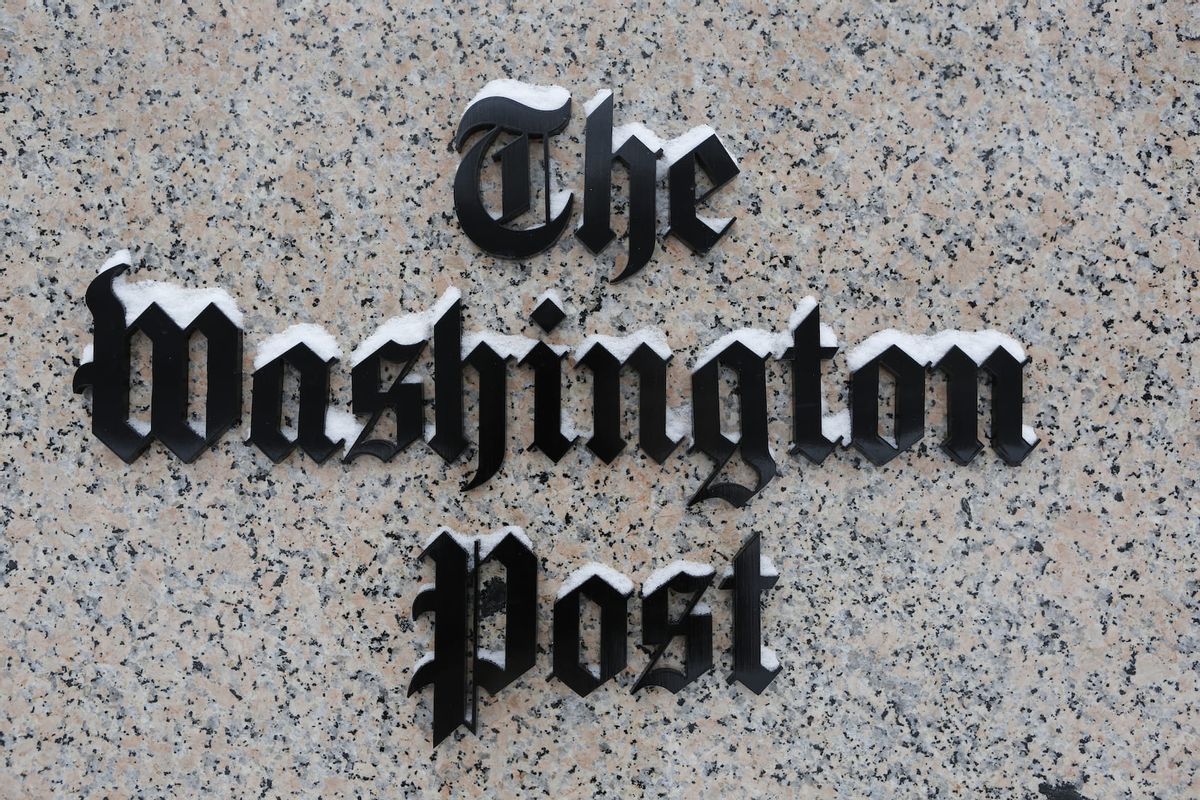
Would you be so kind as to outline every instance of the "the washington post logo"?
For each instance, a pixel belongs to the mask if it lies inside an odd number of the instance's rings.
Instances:
[[[273,463],[304,457],[319,465],[339,454],[343,464],[368,455],[384,464],[418,443],[451,466],[474,456],[461,490],[480,491],[506,471],[511,406],[533,414],[533,440],[521,445],[556,464],[577,445],[607,465],[622,457],[643,457],[660,465],[685,453],[707,459],[710,471],[690,495],[689,507],[716,501],[741,509],[781,473],[770,437],[771,409],[788,408],[791,435],[788,457],[821,466],[838,447],[859,451],[854,464],[886,465],[924,440],[930,372],[945,377],[943,453],[965,468],[981,455],[979,384],[990,380],[991,447],[1003,463],[1016,467],[1039,441],[1023,418],[1025,350],[1014,338],[996,331],[878,332],[843,352],[815,297],[794,297],[794,275],[787,273],[779,297],[763,298],[778,317],[770,329],[744,327],[722,331],[683,368],[662,330],[588,332],[578,311],[574,343],[563,332],[571,309],[554,286],[533,301],[523,334],[464,330],[463,292],[451,286],[431,306],[384,319],[346,357],[336,337],[318,323],[302,322],[256,341],[247,443]],[[85,293],[94,328],[75,375],[74,390],[90,393],[92,433],[129,465],[156,442],[187,464],[199,458],[242,420],[243,318],[234,298],[218,288],[185,288],[158,281],[128,281],[133,255],[122,249],[106,260]],[[415,666],[408,693],[432,690],[434,744],[462,726],[477,730],[479,689],[496,695],[533,669],[537,660],[538,564],[532,543],[516,528],[470,538],[441,529],[426,545],[421,558],[432,567],[434,581],[417,594],[412,612],[434,621],[433,647]],[[454,208],[463,231],[482,252],[526,260],[548,249],[568,228],[575,195],[554,185],[550,142],[572,119],[567,90],[494,80],[475,96],[461,116],[452,145],[463,154],[453,181]],[[679,238],[694,253],[706,253],[728,233],[734,220],[702,217],[703,205],[740,172],[717,133],[703,124],[668,140],[638,123],[615,125],[612,92],[601,91],[586,103],[583,212],[575,236],[596,254],[618,239],[612,227],[614,169],[623,168],[628,176],[627,258],[612,281],[632,278],[650,262],[660,234]],[[712,593],[731,592],[732,681],[761,693],[781,669],[776,653],[761,642],[762,597],[778,580],[754,533],[720,576],[711,565],[675,560],[641,582],[641,644],[651,655],[632,688],[680,691],[714,668]],[[553,607],[551,676],[582,696],[599,689],[628,667],[628,605],[635,583],[617,570],[595,563],[579,567],[558,588]],[[150,402],[131,404],[133,341],[151,346]],[[837,355],[849,370],[845,409],[835,412],[826,403],[825,366]],[[563,404],[566,369],[589,375],[590,403],[574,412]],[[204,402],[191,396],[192,338],[206,342]],[[349,411],[333,404],[334,371],[345,358],[352,382]],[[789,404],[774,403],[772,359],[788,365]],[[637,376],[636,441],[624,424],[623,395]],[[683,382],[690,394],[687,404],[671,408],[671,383]],[[660,232],[657,193],[666,181],[668,226]],[[681,667],[665,665],[664,655],[674,643],[682,648]],[[529,379],[517,398],[510,377],[521,369]],[[586,659],[583,644],[595,632],[599,642]],[[585,624],[585,610],[598,612],[598,625]],[[498,574],[481,588],[483,570]]]

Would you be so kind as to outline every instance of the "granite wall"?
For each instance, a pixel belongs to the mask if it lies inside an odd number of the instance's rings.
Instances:
[[[1183,3],[934,5],[707,3],[281,4],[97,5],[54,2],[0,9],[0,296],[5,344],[0,482],[0,793],[13,797],[555,796],[956,797],[1196,797],[1198,760],[1197,435],[1197,14]],[[70,388],[91,324],[82,296],[100,264],[120,247],[133,249],[133,277],[228,289],[246,315],[246,375],[256,342],[298,321],[324,324],[347,353],[389,316],[427,307],[451,285],[463,290],[467,327],[529,334],[533,298],[556,287],[569,306],[555,343],[657,325],[676,350],[668,393],[684,403],[690,359],[721,334],[744,325],[780,330],[802,296],[818,295],[823,319],[849,345],[877,330],[999,329],[1027,346],[1025,418],[1042,440],[1022,466],[1006,467],[990,449],[964,468],[941,453],[940,385],[921,445],[881,468],[844,449],[818,467],[787,455],[789,387],[782,363],[769,372],[779,476],[745,508],[685,505],[710,463],[680,450],[661,467],[632,447],[610,467],[577,444],[558,465],[533,451],[528,371],[513,367],[509,457],[493,482],[463,494],[473,456],[448,466],[420,442],[392,461],[316,464],[299,453],[277,466],[235,434],[188,466],[157,445],[128,467],[90,434],[90,400]],[[499,76],[566,87],[579,105],[601,88],[614,89],[617,123],[642,121],[666,136],[709,123],[738,158],[743,173],[710,202],[713,216],[736,215],[733,232],[702,258],[668,237],[641,276],[614,286],[606,279],[625,258],[623,242],[594,257],[572,235],[524,264],[486,257],[459,230],[452,204],[454,126],[475,91]],[[723,566],[752,531],[782,572],[764,607],[764,635],[784,670],[760,697],[725,680],[730,668],[728,595],[713,592],[716,669],[679,694],[629,691],[642,666],[639,602],[630,602],[630,669],[585,699],[549,677],[549,611],[558,582],[587,560],[614,566],[636,581],[679,557]],[[443,524],[469,534],[520,524],[541,558],[539,666],[498,696],[481,698],[479,730],[430,746],[430,694],[405,697],[410,675],[432,632],[409,608],[429,569],[416,560],[426,539]],[[581,199],[583,113],[553,146],[558,179]],[[570,369],[565,405],[582,428],[590,411],[587,373]],[[844,351],[826,369],[831,407],[845,407]],[[349,369],[334,369],[333,401],[348,408]]]

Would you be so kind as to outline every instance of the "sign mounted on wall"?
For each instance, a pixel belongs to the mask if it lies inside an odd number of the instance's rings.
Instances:
[[[991,445],[1007,465],[1021,464],[1038,440],[1022,421],[1024,348],[1009,336],[993,331],[911,335],[887,329],[848,350],[849,409],[831,414],[823,393],[823,366],[840,348],[814,297],[800,299],[781,330],[740,329],[718,338],[690,364],[690,412],[667,403],[675,354],[661,331],[647,328],[625,335],[589,335],[574,346],[547,339],[567,316],[566,305],[552,289],[536,299],[529,318],[538,336],[463,331],[463,294],[451,288],[432,308],[388,319],[350,353],[351,411],[330,407],[331,376],[343,353],[336,339],[318,324],[300,324],[263,339],[254,350],[248,443],[277,463],[299,450],[319,464],[341,451],[344,463],[368,455],[386,463],[420,439],[449,464],[468,449],[465,383],[468,369],[478,377],[476,468],[462,490],[483,488],[502,470],[508,445],[509,374],[513,363],[532,372],[533,447],[556,464],[579,440],[605,464],[612,463],[628,446],[622,426],[622,382],[638,378],[638,448],[662,465],[685,441],[712,462],[712,470],[691,495],[689,505],[716,499],[742,508],[777,476],[777,462],[769,437],[767,360],[782,360],[791,370],[791,454],[820,465],[838,445],[856,448],[871,464],[885,464],[923,439],[928,373],[941,372],[947,380],[944,451],[956,464],[969,465],[982,450],[977,428],[980,378],[991,378]],[[94,334],[73,380],[76,392],[91,391],[92,433],[129,464],[135,462],[155,440],[190,464],[241,420],[244,322],[235,300],[223,291],[126,280],[133,258],[122,250],[107,260],[86,291]],[[535,666],[538,561],[531,541],[511,527],[491,536],[463,537],[441,528],[427,543],[421,558],[433,563],[435,580],[415,597],[412,616],[434,615],[434,647],[414,668],[409,694],[432,686],[434,744],[462,726],[475,730],[479,686],[495,694]],[[454,144],[463,154],[453,185],[455,212],[466,236],[488,254],[521,260],[543,252],[564,234],[573,211],[573,194],[552,189],[549,141],[570,122],[571,99],[564,90],[497,80],[477,95],[461,118]],[[602,91],[586,104],[584,203],[577,237],[596,254],[611,245],[612,171],[619,162],[629,176],[628,257],[613,282],[632,278],[650,262],[655,248],[658,185],[668,181],[670,233],[701,254],[718,244],[734,222],[700,217],[698,207],[740,172],[736,161],[710,127],[700,127],[667,141],[641,125],[613,126],[613,95]],[[642,583],[643,644],[653,652],[633,690],[656,686],[677,692],[713,668],[711,610],[701,599],[710,587],[732,591],[733,669],[728,678],[761,693],[781,670],[776,654],[761,642],[761,598],[778,578],[755,533],[718,581],[713,567],[683,560],[655,572]],[[560,587],[553,608],[553,675],[581,696],[594,691],[627,666],[627,602],[634,588],[629,578],[600,564],[587,564]],[[504,650],[481,648],[479,570],[491,562],[504,568]],[[149,422],[130,417],[131,342],[140,332],[153,344]],[[590,432],[576,431],[563,401],[564,361],[591,374]],[[189,342],[195,333],[208,341],[203,423],[189,420]],[[600,608],[598,665],[580,660],[582,601]],[[512,224],[533,212],[530,151],[540,141],[544,192],[541,221],[520,229]],[[722,370],[733,376],[739,411],[736,431],[723,431]],[[886,371],[895,381],[892,436],[881,425],[881,376]],[[284,423],[285,374],[299,377],[294,429]],[[686,643],[683,670],[658,666],[667,645],[681,637]],[[736,455],[752,470],[754,481],[719,480],[722,470]],[[433,424],[426,430],[424,369],[432,365]],[[667,612],[670,591],[688,598],[681,616]],[[483,180],[488,157],[499,164],[498,186]],[[376,431],[386,411],[397,421],[390,437]],[[488,193],[499,195],[499,210],[488,209]],[[698,174],[711,188],[697,195]]]
[[[692,495],[689,504],[717,498],[740,508],[772,481],[778,468],[768,438],[766,362],[773,357],[791,365],[791,453],[820,465],[837,445],[852,446],[877,466],[912,448],[925,434],[926,373],[938,370],[947,377],[946,434],[941,447],[957,464],[969,464],[982,449],[977,430],[978,384],[984,374],[992,380],[991,444],[1006,464],[1017,465],[1031,452],[1037,437],[1022,421],[1024,348],[1011,337],[992,331],[911,335],[889,330],[873,335],[847,353],[850,376],[848,412],[829,414],[822,391],[822,365],[839,350],[836,335],[821,321],[816,299],[803,298],[781,332],[743,328],[720,338],[697,357],[690,368],[691,412],[668,408],[666,389],[674,355],[664,335],[652,328],[621,336],[591,335],[574,347],[533,337],[462,331],[462,293],[451,289],[429,310],[390,319],[351,353],[352,413],[330,408],[330,375],[342,352],[336,340],[319,325],[299,324],[260,342],[254,355],[249,442],[278,463],[298,449],[320,464],[342,449],[346,463],[366,454],[387,462],[423,436],[425,385],[414,370],[431,349],[434,423],[426,444],[447,463],[465,453],[464,369],[478,374],[477,467],[462,489],[486,485],[503,466],[507,444],[508,373],[512,362],[533,372],[534,447],[556,464],[578,440],[607,464],[628,446],[621,425],[621,378],[635,373],[639,380],[639,447],[657,463],[664,463],[685,439],[714,463],[709,475]],[[76,391],[92,390],[92,432],[126,462],[133,463],[155,439],[190,463],[241,420],[243,321],[234,299],[220,289],[189,289],[154,281],[126,282],[132,256],[123,250],[107,261],[86,292],[95,332],[73,382]],[[527,258],[554,243],[570,218],[572,195],[549,192],[548,139],[567,126],[572,102],[566,90],[495,80],[476,96],[462,117],[454,143],[466,151],[454,181],[455,208],[466,235],[487,252],[511,258]],[[666,142],[641,125],[612,128],[612,93],[602,91],[587,104],[585,203],[578,237],[598,252],[615,238],[609,226],[612,165],[619,160],[631,174],[630,256],[615,280],[629,278],[649,262],[655,238],[655,187],[664,175],[670,185],[670,231],[701,253],[716,244],[733,222],[714,223],[696,214],[697,205],[739,173],[736,163],[711,128],[701,127]],[[583,435],[566,428],[562,396],[563,363],[568,357],[592,374],[591,432]],[[154,344],[149,425],[130,419],[131,338],[140,331]],[[188,341],[196,332],[208,339],[204,425],[187,422]],[[541,139],[546,162],[545,222],[521,230],[506,225],[530,209],[529,141]],[[482,164],[502,133],[512,138],[493,155],[501,165],[501,212],[486,209],[480,179]],[[562,300],[551,290],[537,300],[530,319],[548,335],[566,315]],[[738,431],[722,432],[720,370],[734,374],[739,408]],[[895,378],[894,436],[887,436],[880,425],[880,371]],[[282,411],[285,370],[299,374],[297,425],[285,431]],[[717,480],[720,471],[738,455],[757,475],[751,485]],[[389,439],[375,435],[376,426],[385,410],[395,413],[396,431]],[[385,386],[379,374],[385,362],[400,366],[399,375]],[[696,170],[704,171],[713,188],[696,197]]]

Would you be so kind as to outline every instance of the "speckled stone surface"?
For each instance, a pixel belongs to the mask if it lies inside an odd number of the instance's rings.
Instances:
[[[1068,786],[1087,799],[1200,796],[1197,382],[1197,13],[1182,3],[940,6],[591,3],[568,8],[519,1],[502,5],[323,6],[6,4],[0,12],[0,203],[3,435],[0,439],[0,793],[7,797],[586,796],[1039,797],[1038,785]],[[780,474],[747,508],[684,505],[710,464],[680,451],[661,467],[633,448],[608,467],[578,445],[557,466],[533,451],[528,371],[513,368],[509,456],[501,473],[480,491],[459,492],[474,458],[448,466],[420,443],[390,463],[316,464],[299,454],[276,466],[233,434],[190,466],[156,446],[128,467],[89,433],[89,399],[71,394],[71,378],[91,328],[82,295],[100,263],[120,246],[134,250],[133,276],[227,288],[246,314],[246,375],[255,343],[297,321],[326,325],[347,353],[389,315],[424,308],[451,284],[464,290],[468,327],[532,334],[532,299],[554,286],[570,312],[552,342],[659,325],[677,351],[669,393],[682,403],[691,356],[731,327],[781,328],[800,297],[818,294],[824,320],[850,345],[881,329],[998,328],[1028,347],[1025,414],[1042,441],[1023,466],[1007,468],[990,449],[965,468],[943,456],[935,393],[921,446],[880,469],[841,449],[819,468],[788,456],[787,375],[773,362],[770,376]],[[504,76],[569,88],[578,110],[553,150],[559,181],[581,196],[583,102],[602,87],[616,90],[616,123],[642,121],[667,136],[710,123],[740,160],[742,174],[712,201],[713,215],[737,215],[734,231],[705,258],[668,239],[638,278],[610,286],[623,243],[595,258],[572,236],[522,265],[480,255],[452,215],[453,129],[468,99],[488,80]],[[630,669],[584,700],[548,677],[550,605],[558,582],[588,559],[615,566],[636,581],[679,557],[723,566],[753,530],[782,573],[764,608],[764,632],[784,671],[760,697],[724,681],[730,668],[728,595],[713,592],[716,669],[680,694],[629,691],[642,665],[639,603],[630,602]],[[429,621],[411,622],[411,600],[429,572],[415,558],[438,525],[483,533],[505,523],[524,526],[542,559],[539,666],[496,697],[482,696],[480,730],[430,748],[430,696],[405,697],[412,668],[431,638]],[[589,381],[571,369],[566,407],[586,427]],[[844,351],[826,370],[833,408],[845,405]],[[348,408],[349,370],[334,370],[334,401]]]

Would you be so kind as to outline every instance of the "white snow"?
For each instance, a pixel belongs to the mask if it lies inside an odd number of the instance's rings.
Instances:
[[[731,332],[721,337],[707,348],[698,356],[691,369],[695,373],[737,341],[741,343],[760,357],[781,356],[786,347],[790,345],[790,339],[775,332],[753,328],[743,328]]]
[[[414,344],[431,339],[434,326],[456,301],[461,299],[461,293],[457,288],[451,287],[444,292],[431,309],[389,318],[370,336],[361,343],[353,352],[350,359],[351,368],[356,366],[388,342],[393,342],[403,345]]]
[[[957,346],[977,364],[981,364],[998,348],[1003,348],[1019,361],[1024,361],[1026,357],[1025,351],[1021,344],[1008,335],[992,330],[973,332],[949,330],[927,335],[908,334],[894,329],[889,329],[875,333],[847,352],[846,359],[849,370],[855,372],[893,345],[898,347],[919,363],[929,366],[940,360],[952,347]]]
[[[506,526],[493,533],[477,537],[480,543],[480,559],[486,559],[491,553],[507,536],[512,535],[527,549],[532,553],[534,548],[532,543],[521,528],[517,526]]]
[[[475,541],[479,542],[480,559],[486,559],[496,547],[510,534],[516,537],[529,551],[533,553],[533,545],[520,526],[505,526],[490,534],[474,536],[459,533],[447,527],[438,528],[426,540],[424,547],[428,547],[439,537],[444,533],[450,535],[454,540],[468,555],[468,563],[469,567],[473,564],[475,545]]]
[[[126,324],[131,325],[150,305],[155,304],[181,328],[190,324],[210,305],[214,305],[238,327],[243,327],[243,318],[232,297],[222,289],[212,288],[196,289],[158,281],[127,282],[124,275],[119,275],[113,282],[113,291],[125,310]]]
[[[412,671],[414,674],[425,665],[433,661],[434,657],[434,653],[431,651],[426,651],[414,665]]]
[[[780,663],[774,650],[764,645],[760,645],[760,662],[767,671],[773,672],[780,668]]]
[[[779,573],[772,560],[766,555],[760,553],[759,574],[763,577],[778,577]],[[720,577],[722,581],[733,576],[733,568],[732,564],[725,568]]]
[[[214,305],[239,328],[243,327],[243,317],[232,297],[223,290],[215,288],[190,288],[159,281],[128,282],[124,273],[113,280],[113,292],[125,310],[126,325],[132,325],[136,320],[150,305],[155,304],[180,327],[185,327],[193,322],[210,304]],[[132,266],[130,250],[122,249],[117,251],[104,262],[100,271],[104,272],[118,265]]]
[[[1035,444],[1040,440],[1033,428],[1028,425],[1022,425],[1022,437],[1025,442],[1030,445]]]
[[[678,560],[651,573],[644,581],[641,592],[641,597],[647,597],[679,575],[684,574],[694,577],[705,577],[713,574],[714,570],[710,565],[684,560]]]
[[[541,86],[510,79],[497,79],[489,82],[474,96],[468,105],[467,109],[482,100],[493,97],[505,97],[535,109],[545,111],[555,110],[563,106],[571,97],[570,91],[558,86]]]
[[[788,326],[789,330],[793,330],[811,314],[818,306],[818,301],[814,296],[810,295],[801,299],[790,316]]]
[[[443,534],[449,534],[459,547],[465,551],[468,555],[468,568],[473,562],[475,537],[467,535],[461,534],[447,527],[439,527],[425,540],[424,547],[427,548],[431,545]]]
[[[325,419],[325,434],[333,443],[341,442],[345,453],[349,451],[360,435],[364,426],[360,424],[352,413],[342,410],[327,407]]]
[[[715,232],[722,232],[728,224],[733,220],[733,217],[713,218],[707,217],[697,214],[697,219],[706,225]]]
[[[666,408],[665,434],[673,441],[679,442],[685,438],[692,439],[691,407],[689,403],[679,408]]]
[[[94,344],[90,343],[85,346],[81,356],[81,364],[91,363],[94,359]]]
[[[850,411],[846,409],[833,414],[823,415],[822,420],[822,433],[826,439],[836,444],[840,436],[843,447],[851,443],[851,420]]]
[[[114,252],[102,265],[99,272],[102,273],[116,266],[120,265],[131,266],[132,264],[131,252],[127,249],[121,249]]]
[[[239,328],[243,327],[243,316],[232,297],[222,289],[212,288],[191,288],[154,280],[130,282],[123,273],[113,280],[113,291],[125,310],[126,324],[130,325],[152,304],[156,304],[181,328],[190,324],[212,303]],[[100,273],[119,265],[132,266],[131,252],[127,249],[116,250],[103,264]]]
[[[481,661],[486,661],[491,663],[503,670],[506,664],[506,655],[504,651],[500,650],[480,649],[477,653],[477,658]]]
[[[656,328],[642,328],[629,335],[623,336],[591,335],[575,348],[574,358],[577,363],[596,345],[602,346],[620,362],[624,363],[640,345],[646,344],[660,357],[666,359],[671,357],[672,352],[663,333]]]
[[[788,331],[792,332],[818,307],[818,300],[812,296],[805,296],[800,302],[789,317],[788,326]],[[819,326],[820,338],[820,346],[825,347],[838,347],[838,340],[832,329],[822,322]]]
[[[486,344],[502,358],[514,358],[519,360],[525,357],[540,340],[518,335],[504,334],[488,331],[481,331],[467,334],[462,337],[462,357],[467,358],[479,344]],[[569,351],[569,346],[547,344],[557,355],[563,355]]]
[[[757,355],[761,357],[772,356],[779,359],[793,343],[792,335],[794,331],[817,307],[818,301],[813,296],[805,296],[789,316],[786,334],[755,328],[746,328],[735,330],[721,337],[702,352],[696,359],[690,371],[697,371],[735,342],[740,342]],[[820,335],[820,346],[825,347],[836,347],[838,343],[837,337],[831,328],[822,322],[819,327]]]
[[[654,131],[642,123],[630,123],[625,125],[613,127],[612,148],[615,153],[629,138],[637,138],[651,151],[663,150],[663,157],[657,161],[656,170],[657,176],[660,180],[667,175],[668,168],[716,132],[708,125],[696,126],[679,136],[671,139],[663,139]]]
[[[712,607],[707,603],[703,602],[699,602],[694,606],[692,614],[700,616],[712,616]]]
[[[290,327],[279,333],[267,338],[257,347],[254,362],[254,366],[256,370],[271,362],[297,345],[303,343],[322,359],[328,361],[341,356],[341,350],[333,336],[318,324],[302,323]]]
[[[660,180],[665,177],[671,166],[715,133],[712,127],[707,125],[696,126],[677,137],[665,139],[643,123],[635,122],[613,127],[611,147],[614,153],[631,138],[637,138],[652,152],[663,151],[663,157],[656,162],[656,177]],[[612,96],[612,91],[605,89],[597,92],[594,96],[584,103],[585,114],[590,116],[607,99]],[[699,218],[719,231],[730,219],[709,219]],[[731,152],[730,157],[737,163]]]
[[[566,307],[564,300],[556,288],[549,288],[540,294],[534,301],[533,308],[536,309],[541,306],[543,302],[548,301],[555,305],[557,308],[565,313]]]
[[[595,94],[592,98],[585,102],[583,106],[585,115],[589,116],[608,98],[612,96],[611,90],[606,89],[602,89]]]
[[[561,599],[584,584],[593,577],[598,577],[610,585],[621,595],[628,596],[633,593],[633,583],[626,577],[613,569],[598,563],[593,562],[584,565],[571,573],[558,590],[556,594],[556,599]]]
[[[151,426],[149,421],[147,420],[135,418],[129,418],[128,421],[129,426],[135,430],[139,434],[143,436],[147,435],[150,431]]]

